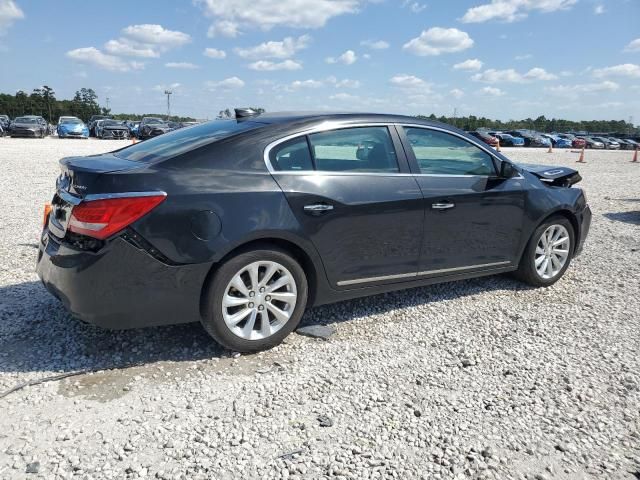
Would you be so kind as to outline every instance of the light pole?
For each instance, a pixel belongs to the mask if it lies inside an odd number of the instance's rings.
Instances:
[[[164,94],[167,95],[167,121],[169,121],[171,113],[170,112],[170,95],[173,93],[172,90],[166,90],[165,89]]]

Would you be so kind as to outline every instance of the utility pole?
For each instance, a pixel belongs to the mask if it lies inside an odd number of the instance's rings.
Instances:
[[[110,106],[110,98],[108,97],[106,97],[106,109],[109,110]]]
[[[171,115],[170,106],[170,95],[173,93],[172,90],[166,90],[165,89],[164,94],[167,95],[167,121],[169,121]]]

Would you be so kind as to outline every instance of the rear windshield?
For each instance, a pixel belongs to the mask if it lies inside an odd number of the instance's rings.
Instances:
[[[144,162],[152,162],[165,160],[222,139],[244,132],[261,127],[262,124],[248,121],[224,120],[216,120],[186,128],[179,129],[127,147],[114,153],[117,157],[129,160]]]

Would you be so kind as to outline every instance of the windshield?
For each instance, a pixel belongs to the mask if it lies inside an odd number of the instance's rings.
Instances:
[[[17,118],[16,118],[14,122],[17,123],[34,124],[39,122],[34,118],[20,117],[19,117]]]
[[[119,125],[123,125],[122,122],[120,122],[112,120],[104,120],[101,125],[104,126],[110,126]]]
[[[160,119],[156,118],[149,118],[144,120],[144,122],[147,124],[157,124],[166,123]]]
[[[75,118],[65,118],[60,121],[61,124],[80,124],[83,122],[79,119]]]
[[[234,135],[261,127],[262,124],[247,121],[239,122],[235,120],[216,120],[190,127],[179,129],[125,148],[114,153],[117,157],[129,160],[145,162],[150,162],[167,159]]]

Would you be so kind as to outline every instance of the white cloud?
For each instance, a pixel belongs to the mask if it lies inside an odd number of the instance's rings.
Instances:
[[[289,85],[289,89],[296,90],[307,88],[315,89],[323,87],[348,88],[355,89],[360,87],[361,85],[359,81],[350,79],[344,79],[340,80],[333,76],[330,76],[323,80],[310,79],[306,80],[296,80]]]
[[[360,99],[360,98],[361,97],[346,93],[339,93],[329,96],[330,101],[331,100],[346,101],[356,101]]]
[[[224,34],[220,27],[221,22],[229,22],[225,29],[225,33],[235,33],[227,36],[236,36],[240,26],[259,28],[263,30],[269,30],[278,26],[300,28],[321,28],[333,17],[356,12],[365,0],[280,0],[276,3],[272,0],[196,0],[203,8],[206,15],[217,20],[213,30],[208,33],[215,35]]]
[[[391,45],[387,42],[382,40],[374,41],[376,40],[365,40],[360,43],[360,45],[371,49],[378,50],[388,49]]]
[[[163,84],[157,85],[155,85],[152,89],[153,91],[162,92],[169,90],[173,91],[179,89],[181,86],[181,84],[176,82],[168,85]]]
[[[454,69],[458,70],[473,71],[477,71],[481,69],[484,63],[478,59],[469,59],[463,62],[458,63],[453,66]]]
[[[165,67],[169,68],[180,69],[196,69],[201,68],[197,65],[189,62],[167,62],[169,63],[165,63]]]
[[[398,74],[390,79],[390,83],[395,86],[400,88],[414,90],[418,89],[420,90],[431,91],[431,84],[420,78],[412,75],[402,74]]]
[[[23,12],[16,3],[12,0],[0,0],[0,35],[6,34],[8,28],[12,25],[14,21],[19,20],[24,18],[25,16]]]
[[[136,44],[126,40],[127,39],[118,39],[114,40],[110,40],[105,43],[104,47],[106,51],[114,55],[127,56],[146,58],[155,58],[159,57],[159,53],[151,46],[142,44]]]
[[[453,98],[458,99],[462,98],[465,94],[463,90],[455,88],[456,89],[452,89],[449,93]]]
[[[414,13],[419,13],[426,9],[427,5],[426,4],[422,4],[416,1],[410,0],[404,0],[402,6],[404,8],[408,8]]]
[[[264,60],[257,61],[250,64],[248,66],[250,69],[258,71],[268,71],[287,70],[291,71],[294,70],[298,70],[302,68],[302,66],[299,62],[289,59],[279,62],[275,62]]]
[[[335,82],[335,87],[338,88],[358,88],[362,85],[361,84],[358,80],[344,79],[343,80],[339,80]]]
[[[104,46],[105,50],[113,55],[147,58],[157,58],[163,53],[171,49],[176,48],[191,42],[191,38],[188,34],[177,31],[168,30],[160,25],[154,24],[130,25],[121,31],[122,37],[106,42]]]
[[[238,77],[234,76],[220,81],[208,81],[204,83],[209,89],[214,90],[226,90],[237,89],[241,88],[245,86],[245,82]]]
[[[605,13],[606,11],[604,5],[600,4],[594,7],[594,14],[597,15],[601,15]]]
[[[640,52],[640,38],[639,38],[632,41],[625,47],[624,51],[629,52]]]
[[[203,55],[213,59],[222,59],[226,58],[226,53],[225,51],[214,48],[205,48]]]
[[[246,48],[236,48],[235,51],[240,57],[253,60],[268,58],[285,59],[291,57],[301,50],[307,48],[311,40],[310,35],[304,35],[297,38],[287,37],[281,41],[273,41],[265,42],[254,47]]]
[[[518,72],[513,69],[498,70],[494,69],[488,69],[481,73],[478,73],[472,76],[472,80],[487,83],[524,83],[530,81],[545,81],[557,79],[557,76],[548,72],[544,68],[536,67],[523,74]]]
[[[534,11],[539,11],[543,13],[548,13],[568,9],[578,2],[575,0],[492,0],[491,2],[468,9],[461,21],[464,23],[480,23],[495,19],[508,22],[512,22],[526,18],[529,12]]]
[[[345,65],[351,65],[357,61],[357,56],[353,50],[347,50],[337,58],[333,57],[329,57],[326,59],[326,63],[333,64],[337,63],[341,63]]]
[[[451,53],[461,51],[469,48],[473,46],[474,42],[467,33],[454,28],[446,28],[435,27],[422,32],[420,36],[411,40],[402,47],[414,54],[421,56],[434,56],[446,53]]]
[[[492,87],[487,86],[487,87],[482,88],[479,92],[484,95],[487,95],[496,97],[505,95],[505,92],[498,88]]]
[[[83,64],[92,65],[105,70],[121,72],[125,72],[145,68],[143,63],[133,61],[129,62],[125,61],[118,57],[112,55],[106,54],[94,47],[86,47],[72,50],[67,52],[66,55],[73,60]]]
[[[309,88],[313,89],[320,88],[324,86],[324,82],[320,80],[309,79],[302,81],[298,80],[291,83],[290,88],[296,90],[300,89]]]
[[[235,22],[227,20],[220,20],[211,25],[208,29],[207,34],[208,38],[221,37],[233,38],[237,37],[240,33],[238,24]]]
[[[593,70],[593,75],[598,78],[614,76],[636,78],[640,78],[640,65],[632,64],[623,64],[614,66],[600,69]]]
[[[589,93],[610,92],[617,91],[620,87],[620,85],[611,81],[604,81],[599,83],[580,84],[568,85],[559,85],[546,88],[548,92],[559,95],[565,95],[574,97],[578,97],[579,95]]]

